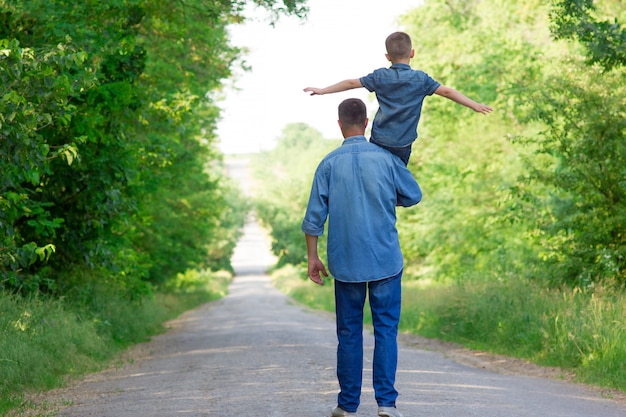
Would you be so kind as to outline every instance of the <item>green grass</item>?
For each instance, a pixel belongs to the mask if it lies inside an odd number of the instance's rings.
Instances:
[[[409,281],[404,292],[404,307],[403,327],[407,330],[427,336],[441,338],[471,347],[526,359],[541,365],[559,367],[575,373],[579,381],[626,391],[626,376],[624,365],[626,361],[626,292],[615,287],[594,287],[584,291],[569,288],[557,289],[547,289],[523,280],[491,281],[451,286],[431,286],[422,288]]]
[[[526,280],[512,278],[508,280],[490,280],[450,285],[435,284],[405,279],[403,283],[403,303],[400,330],[432,338],[455,342],[468,347],[525,359],[544,366],[554,366],[575,374],[577,381],[626,391],[626,290],[617,286],[597,286],[584,290],[567,288],[548,289]],[[334,312],[332,281],[320,288],[305,279],[306,270],[290,267],[275,272],[272,279],[278,288],[300,302],[317,309]]]
[[[2,399],[0,403],[0,412],[21,403],[20,393],[31,388],[43,390],[60,385],[64,376],[95,370],[98,362],[106,358],[113,346],[106,344],[98,334],[94,324],[82,322],[74,315],[67,312],[59,300],[27,299],[3,296],[0,300],[0,376],[0,395]]]
[[[185,311],[224,295],[231,278],[229,273],[212,273],[208,271],[190,271],[180,275],[167,287],[151,296],[132,301],[107,285],[101,285],[96,278],[82,288],[80,296],[71,293],[60,299],[46,298],[41,296],[27,298],[6,294],[0,295],[0,415],[23,408],[33,407],[27,399],[27,393],[38,392],[61,386],[68,380],[105,367],[122,351],[130,345],[148,340],[151,336],[163,332],[163,323]]]

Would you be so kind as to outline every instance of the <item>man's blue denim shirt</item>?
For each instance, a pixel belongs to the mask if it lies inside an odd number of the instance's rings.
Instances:
[[[379,106],[372,125],[372,141],[389,147],[405,147],[411,145],[417,137],[417,128],[421,114],[422,105],[426,96],[432,95],[441,84],[422,71],[413,69],[407,64],[394,64],[387,68],[381,68],[360,79],[361,85],[371,92],[375,92]]]
[[[407,207],[418,203],[422,196],[421,189],[411,173],[399,158],[378,146],[368,142],[362,135],[346,138],[341,146],[326,156],[317,167],[305,216],[302,225],[302,232],[314,236],[323,235],[325,223],[328,218],[327,260],[330,274],[337,280],[345,282],[365,282],[379,280],[397,275],[403,269],[403,260],[396,227],[396,204]]]

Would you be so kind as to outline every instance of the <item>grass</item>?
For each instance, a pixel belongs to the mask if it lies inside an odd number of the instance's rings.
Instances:
[[[548,289],[524,279],[494,280],[448,285],[422,282],[405,278],[403,284],[403,303],[400,330],[432,338],[455,342],[467,347],[525,359],[541,365],[559,367],[574,374],[579,382],[626,391],[626,290],[612,285],[590,287],[584,290],[568,288]],[[273,277],[275,285],[298,301],[317,309],[334,312],[333,286],[331,281],[324,286],[311,288],[312,284],[305,279],[306,271],[295,266],[274,272]]]
[[[613,286],[598,286],[584,290],[567,288],[548,289],[524,280],[492,281],[452,286],[430,286],[423,289],[409,281],[405,293],[404,319],[403,326],[409,331],[460,343],[466,346],[526,359],[541,365],[559,367],[575,373],[579,381],[626,391],[626,374],[624,366],[626,362],[626,292]]]
[[[8,294],[0,294],[0,415],[33,407],[27,399],[27,393],[38,392],[61,386],[70,378],[74,378],[105,367],[122,351],[130,345],[148,340],[151,336],[163,332],[163,323],[196,306],[223,296],[232,276],[227,273],[213,273],[209,271],[191,271],[180,275],[165,288],[151,296],[132,301],[94,279],[91,285],[85,285],[80,296],[72,294],[60,299],[48,298],[40,296],[27,298]]]

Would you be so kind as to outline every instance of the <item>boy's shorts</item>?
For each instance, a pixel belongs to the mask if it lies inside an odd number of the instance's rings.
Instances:
[[[370,142],[390,152],[401,159],[405,165],[408,165],[409,160],[412,150],[411,145],[403,147],[393,147],[385,145],[378,143],[370,137]]]

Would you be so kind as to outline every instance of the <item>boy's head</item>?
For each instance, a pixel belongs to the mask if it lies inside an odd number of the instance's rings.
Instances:
[[[414,53],[410,36],[404,32],[394,32],[386,38],[385,44],[387,52],[386,57],[392,62],[403,60],[407,60],[413,57]]]
[[[360,135],[363,135],[368,122],[366,106],[362,100],[355,98],[345,99],[338,107],[339,125],[345,137]]]

